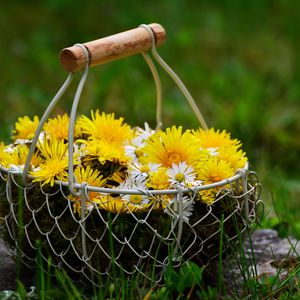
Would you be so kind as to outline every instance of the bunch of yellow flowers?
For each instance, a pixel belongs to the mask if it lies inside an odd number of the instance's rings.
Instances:
[[[77,118],[74,130],[73,161],[75,178],[77,183],[84,183],[90,186],[123,190],[133,190],[148,191],[142,194],[118,194],[114,195],[95,192],[88,192],[87,210],[96,205],[98,208],[117,213],[148,210],[155,202],[155,208],[165,209],[171,204],[175,195],[151,196],[151,190],[166,190],[182,188],[193,188],[221,181],[231,177],[247,163],[246,155],[241,149],[241,143],[237,140],[231,138],[229,133],[212,128],[208,130],[185,130],[181,127],[173,126],[164,130],[153,131],[145,122],[145,128],[131,127],[125,123],[123,118],[116,118],[114,114],[106,114],[97,110],[89,117],[82,115]],[[52,187],[56,181],[68,181],[68,142],[69,120],[68,114],[64,114],[48,119],[39,138],[30,166],[30,174],[35,182]],[[0,166],[13,173],[22,173],[32,139],[39,123],[39,118],[35,115],[32,120],[27,116],[18,118],[12,134],[13,143],[7,145],[0,142]],[[216,188],[201,191],[197,200],[205,202],[209,205],[213,203],[220,188]],[[78,210],[80,206],[80,200],[70,195],[69,199],[74,201],[74,210]]]

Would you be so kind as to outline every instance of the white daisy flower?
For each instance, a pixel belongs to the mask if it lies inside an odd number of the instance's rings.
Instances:
[[[15,144],[26,144],[31,143],[33,139],[16,139],[15,142]],[[41,142],[43,142],[46,136],[45,132],[43,131],[42,131],[39,136],[38,140]]]
[[[7,145],[3,151],[7,153],[14,153],[16,150],[12,144],[8,145]]]
[[[140,190],[146,189],[145,180],[141,178],[135,178],[131,176],[128,176],[124,181],[120,183],[118,187],[115,188],[120,190],[125,189],[142,189]]]
[[[126,156],[130,158],[134,162],[138,162],[138,158],[137,153],[138,148],[132,145],[126,145],[124,146],[125,154]]]
[[[24,167],[25,165],[24,164],[20,165],[10,164],[9,167],[9,171],[14,174],[19,174],[23,173]]]
[[[195,176],[194,169],[186,164],[186,162],[181,162],[178,164],[172,164],[172,168],[167,169],[167,175],[170,177],[169,182],[173,185],[179,184],[183,186],[187,186],[193,182],[195,181]]]
[[[203,185],[203,181],[201,180],[195,180],[193,181],[188,183],[187,186],[188,187],[192,188],[195,187],[202,186]]]
[[[187,196],[186,196],[182,198],[182,218],[184,222],[188,223],[189,221],[189,217],[192,215],[194,207],[193,208],[194,203],[193,199]],[[167,206],[164,210],[164,212],[171,216],[176,218],[179,219],[179,205],[177,197],[174,197]]]
[[[150,137],[155,133],[155,130],[152,130],[149,126],[147,122],[144,123],[145,129],[143,129],[139,127],[137,127],[137,134],[139,135],[132,140],[132,144],[137,147],[141,147],[144,146],[146,140]]]
[[[36,171],[34,172],[41,170],[41,167],[37,166],[39,167],[36,167],[32,166],[32,171]]]
[[[146,181],[140,178],[135,178],[130,176],[125,179],[125,181],[120,184],[116,189],[125,190],[146,190],[145,182]],[[147,195],[141,194],[142,195],[134,194],[121,194],[121,198],[122,200],[130,203],[136,205],[141,206],[149,204],[150,201]]]
[[[15,144],[27,144],[32,142],[32,140],[30,139],[16,139],[15,142]]]
[[[78,155],[78,156],[80,159],[85,156],[86,152],[85,154],[85,149],[84,149],[86,146],[86,144],[84,144],[74,143],[73,148],[74,146],[74,156],[77,155]]]
[[[140,164],[137,162],[130,165],[129,165],[128,169],[128,173],[130,176],[135,178],[139,180],[140,179],[144,181],[145,180],[146,180],[149,175],[150,172],[154,172],[157,171],[160,166],[160,164],[153,163],[145,164]]]
[[[48,137],[47,136],[45,131],[41,131],[39,135],[39,136],[38,140],[41,141],[45,140],[45,138],[50,138]]]

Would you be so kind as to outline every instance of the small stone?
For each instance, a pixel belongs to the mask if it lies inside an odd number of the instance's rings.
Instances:
[[[250,277],[263,281],[266,279],[277,276],[279,280],[284,280],[287,274],[289,269],[300,263],[297,258],[300,253],[300,244],[295,238],[289,238],[281,239],[278,235],[277,231],[270,229],[264,229],[260,230],[257,230],[252,233],[251,237],[245,240],[244,245],[244,257],[247,261],[246,266],[248,263]],[[242,294],[243,282],[243,277],[238,264],[240,257],[237,257],[236,259],[227,263],[227,270],[224,275],[226,283],[229,289],[237,286],[239,294]],[[255,260],[255,265],[252,264]]]

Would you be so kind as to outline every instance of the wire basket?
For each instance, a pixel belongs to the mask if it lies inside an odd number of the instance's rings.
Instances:
[[[13,255],[19,254],[27,266],[34,266],[38,263],[36,254],[39,249],[43,258],[54,267],[68,269],[77,279],[85,278],[97,286],[99,283],[98,278],[109,274],[115,266],[127,274],[139,272],[148,279],[159,283],[169,262],[178,267],[184,261],[191,260],[203,265],[212,262],[220,254],[219,244],[220,234],[227,236],[223,252],[242,235],[256,220],[260,194],[260,186],[255,173],[248,168],[248,163],[233,176],[224,180],[210,184],[187,187],[179,185],[167,190],[102,188],[84,183],[77,183],[74,175],[73,156],[74,126],[79,100],[90,66],[133,54],[141,51],[152,72],[156,86],[157,98],[157,130],[162,126],[161,109],[161,85],[157,70],[150,56],[144,52],[151,47],[153,56],[160,65],[174,80],[187,99],[202,127],[207,130],[207,126],[195,102],[179,78],[158,54],[156,48],[165,40],[165,32],[159,24],[143,25],[133,30],[85,44],[77,44],[62,51],[62,63],[70,73],[67,79],[46,110],[40,122],[30,146],[28,157],[22,174],[0,166],[0,206],[1,210],[0,223],[5,240],[10,244]],[[75,96],[70,116],[68,143],[68,182],[55,180],[54,187],[45,186],[32,182],[33,177],[28,173],[31,160],[44,124],[55,106],[66,90],[74,77],[74,71],[84,68]],[[91,193],[111,196],[116,198],[120,195],[141,195],[150,199],[152,204],[145,210],[136,210],[127,205],[123,205],[121,210],[117,211],[109,200],[96,204],[91,197]],[[208,205],[198,200],[203,191],[217,191],[213,203]],[[163,203],[165,195],[172,196],[172,203],[165,203],[164,210],[156,209],[158,203]],[[69,195],[77,199],[79,206],[79,215],[74,212],[74,203]],[[42,244],[41,250],[37,244],[35,240],[40,240]],[[98,54],[105,48],[106,52]],[[112,47],[110,53],[107,47]]]

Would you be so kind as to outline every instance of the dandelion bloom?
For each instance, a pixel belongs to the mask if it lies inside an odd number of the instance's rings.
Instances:
[[[198,165],[197,172],[197,177],[205,184],[210,184],[218,182],[229,178],[233,176],[235,172],[229,163],[225,161],[221,160],[214,156],[212,156],[204,163]],[[216,194],[223,186],[221,187],[200,191],[201,198],[203,202],[209,204],[213,203],[216,198]]]
[[[227,161],[220,160],[216,157],[211,157],[205,162],[201,163],[198,165],[196,170],[198,179],[203,181],[205,185],[206,184],[209,184],[221,181],[225,179],[229,178],[233,176],[235,172]]]
[[[51,138],[53,138],[61,140],[65,139],[66,140],[68,139],[69,127],[69,117],[66,113],[62,115],[58,115],[57,117],[53,118],[49,118],[45,124],[44,124],[43,128],[46,134]],[[74,136],[77,137],[80,135],[80,130],[79,126],[75,124],[75,131]]]
[[[172,164],[177,164],[181,162],[185,162],[191,165],[200,160],[203,159],[204,153],[199,148],[193,141],[190,131],[182,132],[182,127],[177,128],[174,126],[171,128],[167,128],[165,132],[161,131],[153,135],[146,141],[145,145],[142,149],[145,155],[139,159],[143,162],[147,163],[151,162],[160,164],[165,167],[168,168],[172,167]]]
[[[107,161],[115,163],[119,163],[121,165],[126,165],[129,159],[125,154],[125,149],[114,144],[110,144],[102,141],[102,142],[95,140],[90,140],[92,141],[87,141],[85,142],[86,146],[84,149],[84,151],[87,155],[94,156],[102,165],[106,163]]]
[[[54,180],[66,180],[67,176],[68,158],[67,152],[68,150],[68,144],[66,144],[62,141],[54,139],[49,140],[45,140],[44,143],[39,143],[38,148],[41,153],[41,157],[45,160],[40,164],[38,169],[29,173],[35,177],[33,182],[42,182],[42,185],[49,184],[52,186],[54,185]],[[75,155],[73,163],[77,165],[76,157]]]
[[[131,203],[127,201],[122,200],[121,197],[112,197],[111,195],[105,194],[100,194],[96,199],[95,197],[94,201],[97,205],[100,208],[113,213],[127,213],[146,210],[146,208],[140,205],[136,205]]]
[[[241,150],[237,150],[236,147],[230,146],[228,147],[220,147],[218,154],[219,159],[224,161],[228,162],[233,169],[236,170],[244,167],[247,161],[246,153]]]
[[[13,139],[18,140],[16,139],[25,140],[29,140],[33,139],[34,135],[39,123],[39,118],[36,116],[33,117],[33,120],[32,120],[27,116],[23,116],[25,117],[19,117],[17,122],[15,124],[15,129],[12,131],[13,135]]]
[[[151,188],[157,190],[169,189],[170,187],[169,177],[166,172],[167,170],[164,168],[159,168],[157,171],[151,172],[148,180],[146,184],[148,188]]]
[[[209,130],[198,129],[198,130],[192,132],[193,136],[199,146],[199,147],[208,149],[209,148],[218,148],[222,146],[233,146],[237,148],[241,148],[241,142],[236,139],[231,139],[230,134],[225,131],[215,130],[214,128],[210,128]]]
[[[89,138],[93,140],[98,140],[103,141],[107,143],[119,145],[125,145],[123,144],[134,136],[133,131],[130,126],[123,122],[124,118],[115,119],[114,114],[105,114],[104,112],[100,113],[98,110],[94,113],[92,110],[91,115],[91,119],[85,116],[81,116],[78,121],[78,124],[81,128],[83,133],[89,135]]]

